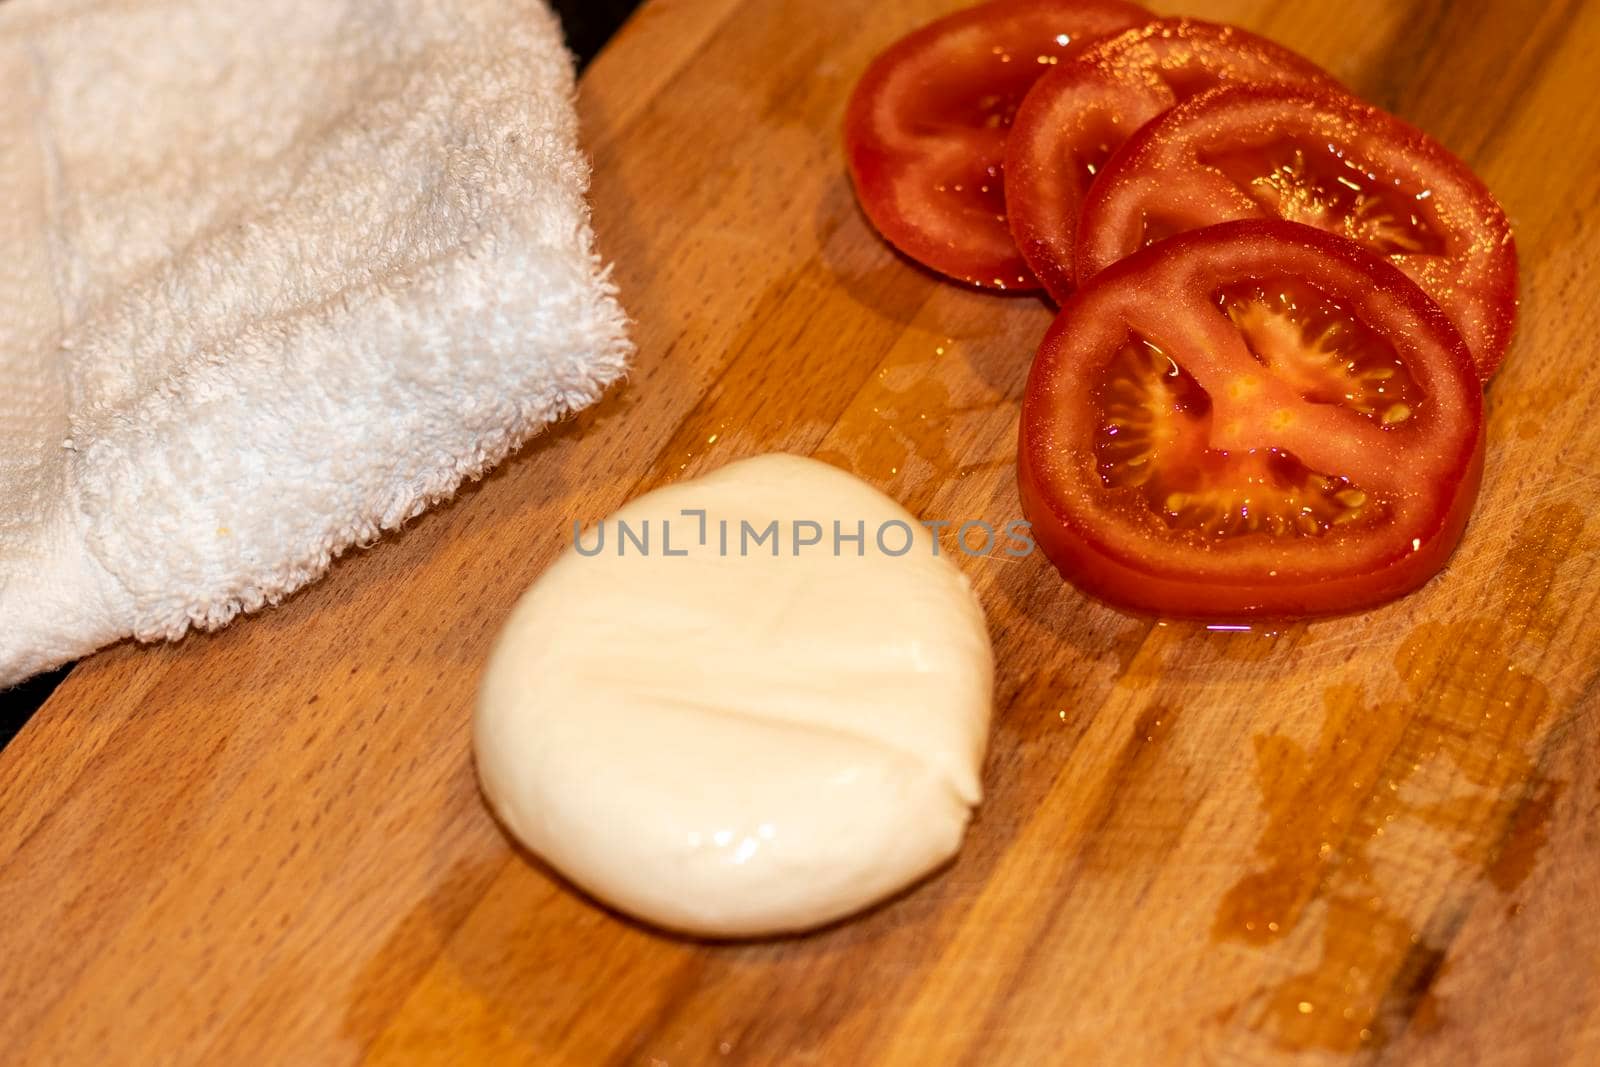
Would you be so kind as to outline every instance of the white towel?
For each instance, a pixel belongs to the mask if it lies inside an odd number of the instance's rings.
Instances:
[[[571,64],[552,13],[534,0],[8,0],[0,3],[0,687],[124,637],[173,638],[274,602],[321,575],[341,551],[399,525],[483,473],[548,422],[589,403],[624,370],[630,347],[615,295],[594,253],[584,198],[589,171],[577,148]]]

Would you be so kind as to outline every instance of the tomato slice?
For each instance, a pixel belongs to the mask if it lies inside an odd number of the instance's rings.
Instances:
[[[1125,609],[1189,618],[1297,617],[1358,610],[1417,589],[1443,566],[1460,538],[1477,492],[1483,458],[1482,393],[1465,343],[1436,304],[1399,270],[1351,240],[1282,220],[1247,220],[1184,233],[1118,262],[1086,284],[1063,307],[1032,366],[1021,414],[1019,473],[1022,504],[1037,542],[1065,577],[1092,594]]]
[[[1006,146],[1007,206],[1013,237],[1026,263],[1058,303],[1069,295],[1075,285],[1073,244],[1082,201],[1095,174],[1132,133],[1179,102],[1225,83],[1245,82],[1320,86],[1333,93],[1343,90],[1330,75],[1292,51],[1241,29],[1190,19],[1160,19],[1091,47],[1069,63],[1059,64],[1035,85],[1019,108]]]
[[[1480,378],[1487,381],[1503,357],[1516,314],[1516,253],[1509,222],[1490,192],[1468,167],[1430,136],[1382,110],[1351,98],[1276,88],[1242,86],[1219,89],[1181,105],[1139,131],[1103,169],[1087,195],[1077,233],[1077,279],[1084,280],[1138,248],[1170,234],[1232,219],[1278,216],[1348,236],[1389,259],[1439,302],[1471,347]]]
[[[1046,72],[1095,41],[1149,21],[1148,11],[1120,0],[997,0],[941,18],[900,40],[876,58],[857,85],[848,106],[845,125],[846,156],[859,200],[872,225],[901,252],[933,270],[977,286],[998,289],[1038,289],[1038,283],[1017,252],[1007,224],[1003,175],[1004,143],[1016,111],[1027,90]]]

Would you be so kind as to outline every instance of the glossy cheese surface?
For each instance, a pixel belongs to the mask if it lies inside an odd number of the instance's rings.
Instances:
[[[992,658],[982,612],[964,577],[910,513],[856,477],[814,460],[769,454],[641,496],[586,532],[523,596],[497,642],[482,687],[475,729],[477,761],[486,795],[509,831],[595,897],[656,925],[704,936],[748,936],[809,928],[854,913],[922,876],[954,854],[980,792],[979,774],[991,712]]]

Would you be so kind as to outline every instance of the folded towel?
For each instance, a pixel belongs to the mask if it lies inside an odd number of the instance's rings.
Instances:
[[[624,370],[630,347],[614,292],[595,255],[584,201],[588,170],[577,149],[571,64],[550,10],[533,0],[11,0],[0,4],[0,687],[124,637],[173,638],[274,602],[321,575],[341,551],[406,521],[488,469],[546,423],[589,403]]]

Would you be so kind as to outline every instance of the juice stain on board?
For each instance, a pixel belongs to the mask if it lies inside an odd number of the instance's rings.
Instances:
[[[834,438],[842,428],[857,445],[854,456],[834,447],[817,451],[814,457],[880,483],[892,483],[917,460],[932,470],[935,482],[1012,467],[1015,459],[1008,448],[1002,456],[975,458],[958,454],[958,445],[972,445],[986,423],[1000,413],[1008,420],[1010,403],[1001,395],[967,381],[959,370],[941,371],[940,367],[958,365],[957,342],[953,337],[935,345],[931,358],[914,356],[885,363],[859,395],[866,408],[855,408],[841,415]],[[942,372],[955,379],[956,390],[971,395],[971,402],[959,402]]]
[[[1479,877],[1510,899],[1533,870],[1564,783],[1541,779],[1532,755],[1552,707],[1547,687],[1515,663],[1518,648],[1551,640],[1560,614],[1542,610],[1584,527],[1582,512],[1562,502],[1533,512],[1502,558],[1494,614],[1453,622],[1427,622],[1415,628],[1396,649],[1393,662],[1405,696],[1369,703],[1358,685],[1337,685],[1325,690],[1322,730],[1310,748],[1284,735],[1256,737],[1257,776],[1269,820],[1256,846],[1260,865],[1225,894],[1214,917],[1212,937],[1265,947],[1284,940],[1310,917],[1323,922],[1316,966],[1270,983],[1223,1015],[1287,1048],[1352,1052],[1380,1046],[1407,1024],[1430,1029],[1446,1023],[1448,1007],[1432,989],[1446,964],[1444,946],[1430,943],[1420,926],[1427,916],[1462,912]]]

